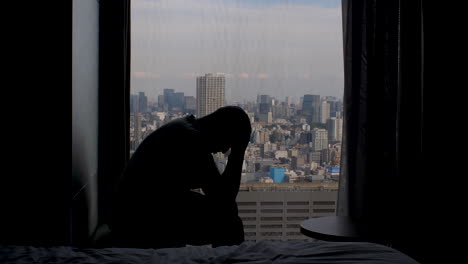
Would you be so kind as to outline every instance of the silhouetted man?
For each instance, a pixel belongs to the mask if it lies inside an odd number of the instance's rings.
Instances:
[[[249,117],[240,107],[228,106],[219,109],[213,113],[198,119],[191,115],[171,121],[150,134],[140,145],[130,160],[117,190],[117,197],[114,209],[114,221],[110,224],[117,246],[130,247],[177,247],[189,244],[195,245],[210,244],[214,246],[241,244],[244,240],[243,226],[238,214],[237,205],[235,201],[239,189],[244,153],[250,139],[251,129]],[[230,149],[227,166],[221,176],[211,153],[221,152],[225,153]],[[204,194],[192,191],[200,187]]]

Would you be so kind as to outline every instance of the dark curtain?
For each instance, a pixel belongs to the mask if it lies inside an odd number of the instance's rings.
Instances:
[[[33,1],[29,3],[17,18],[25,23],[11,23],[5,34],[11,41],[4,42],[2,61],[6,66],[2,75],[3,121],[2,160],[0,186],[0,245],[54,246],[67,244],[70,237],[68,207],[68,197],[71,190],[70,162],[72,158],[71,150],[72,82],[72,1],[62,1],[58,3]],[[0,253],[0,263],[6,263],[5,258]]]
[[[422,0],[411,1],[359,0],[343,0],[344,60],[345,81],[344,104],[344,124],[342,170],[338,202],[338,215],[345,215],[368,220],[378,226],[378,237],[387,243],[419,260],[423,258],[424,231],[419,228],[426,214],[424,185],[425,177],[421,169],[423,163],[424,139],[423,127],[424,49],[423,10]]]
[[[130,0],[100,0],[100,5],[99,66],[99,122],[98,171],[98,211],[99,225],[107,224],[113,197],[113,189],[129,158],[129,123],[130,69]]]

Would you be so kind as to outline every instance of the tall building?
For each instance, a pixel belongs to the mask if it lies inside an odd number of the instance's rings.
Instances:
[[[165,107],[164,105],[165,110],[167,107],[167,111],[171,111],[174,104],[175,98],[174,93],[174,89],[164,89],[163,91],[164,103]]]
[[[340,118],[335,118],[333,117],[327,120],[327,126],[329,141],[341,141],[342,139],[342,124],[343,126],[342,119]]]
[[[161,109],[165,108],[164,107],[164,102],[165,104],[164,99],[164,95],[158,95],[158,107]]]
[[[330,105],[327,101],[323,101],[321,104],[320,111],[320,123],[325,124],[330,117]]]
[[[185,100],[185,96],[183,92],[175,92],[174,95],[174,101],[172,107],[173,108],[177,108],[179,110],[184,111]]]
[[[197,98],[197,117],[199,118],[209,114],[215,111],[219,108],[224,106],[225,100],[225,78],[224,74],[220,73],[209,73],[204,76],[197,77],[196,90]]]
[[[196,114],[196,98],[193,96],[185,96],[184,101],[185,99],[184,105],[184,109],[186,113],[192,114]]]
[[[330,116],[333,117],[340,118],[342,117],[343,105],[343,104],[341,100],[339,101],[329,101],[330,107]]]
[[[130,112],[133,113],[138,113],[139,111],[139,96],[137,95],[133,95],[132,93],[130,100]]]
[[[138,99],[139,103],[138,107],[139,111],[137,112],[143,113],[148,112],[148,101],[147,97],[144,92],[139,92]]]
[[[336,123],[337,121],[336,128],[336,136],[335,140],[338,141],[342,141],[343,133],[343,119],[341,118],[337,118],[336,121],[337,119]]]
[[[135,113],[134,116],[134,133],[135,149],[136,149],[142,140],[142,135],[141,131],[142,127],[142,115],[139,113]]]
[[[267,113],[271,111],[272,105],[272,98],[268,95],[258,95],[257,97],[257,101],[259,108],[259,113]]]
[[[268,112],[266,113],[259,113],[259,114],[258,118],[259,122],[263,122],[269,124],[271,124],[273,121],[273,117],[272,112]]]
[[[258,119],[260,122],[264,122],[269,124],[272,122],[273,118],[272,109],[272,105],[273,99],[268,95],[257,95],[258,113]]]
[[[311,140],[312,147],[312,151],[320,151],[323,149],[329,148],[328,147],[328,133],[326,129],[323,129],[315,128],[311,131],[312,133],[312,142]]]
[[[302,111],[303,115],[308,117],[308,121],[312,123],[316,123],[320,122],[319,116],[320,110],[320,95],[316,95],[306,94],[303,98],[302,107]]]
[[[147,97],[144,92],[140,92],[137,94],[132,94],[130,98],[130,112],[133,113],[141,113],[148,112],[148,101]]]

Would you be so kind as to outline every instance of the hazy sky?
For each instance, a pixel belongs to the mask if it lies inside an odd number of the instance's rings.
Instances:
[[[297,99],[307,93],[343,97],[343,73],[341,0],[132,0],[131,24],[132,22],[132,94],[143,90],[154,101],[164,88],[171,88],[189,95],[195,95],[196,85],[196,77],[209,72],[221,72],[226,74],[226,96],[228,101],[255,100],[257,94],[268,94],[283,100],[285,96],[291,96]]]

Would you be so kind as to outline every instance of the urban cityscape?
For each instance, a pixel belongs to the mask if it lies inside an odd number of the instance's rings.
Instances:
[[[252,129],[251,141],[246,151],[242,177],[242,183],[297,183],[320,182],[334,182],[338,180],[341,151],[342,123],[342,111],[343,105],[341,99],[329,96],[306,94],[301,97],[300,102],[293,102],[289,97],[279,98],[261,94],[257,96],[256,100],[242,104],[234,104],[244,109],[251,119]],[[177,92],[173,89],[164,89],[164,93],[158,96],[158,102],[149,102],[143,91],[131,97],[131,149],[132,153],[146,136],[169,121],[190,114],[200,117],[204,116],[229,103],[225,103],[225,80],[223,74],[207,74],[196,79],[197,97],[186,96],[181,92]],[[215,157],[218,167],[222,172],[227,160],[222,153],[216,153]]]
[[[238,197],[239,215],[243,221],[246,240],[309,240],[299,232],[300,222],[311,217],[335,215],[340,168],[343,104],[341,98],[316,94],[304,94],[297,103],[289,97],[276,98],[267,94],[258,94],[256,99],[242,103],[226,102],[226,83],[224,73],[208,73],[203,76],[198,76],[194,82],[195,96],[188,96],[171,88],[165,88],[156,102],[149,101],[144,92],[131,95],[130,110],[130,133],[131,153],[133,153],[145,137],[171,120],[192,114],[197,117],[202,117],[225,105],[236,105],[244,109],[250,118],[252,127],[251,139],[245,153],[240,190]],[[227,164],[227,157],[222,153],[213,154],[218,169],[222,172]]]

